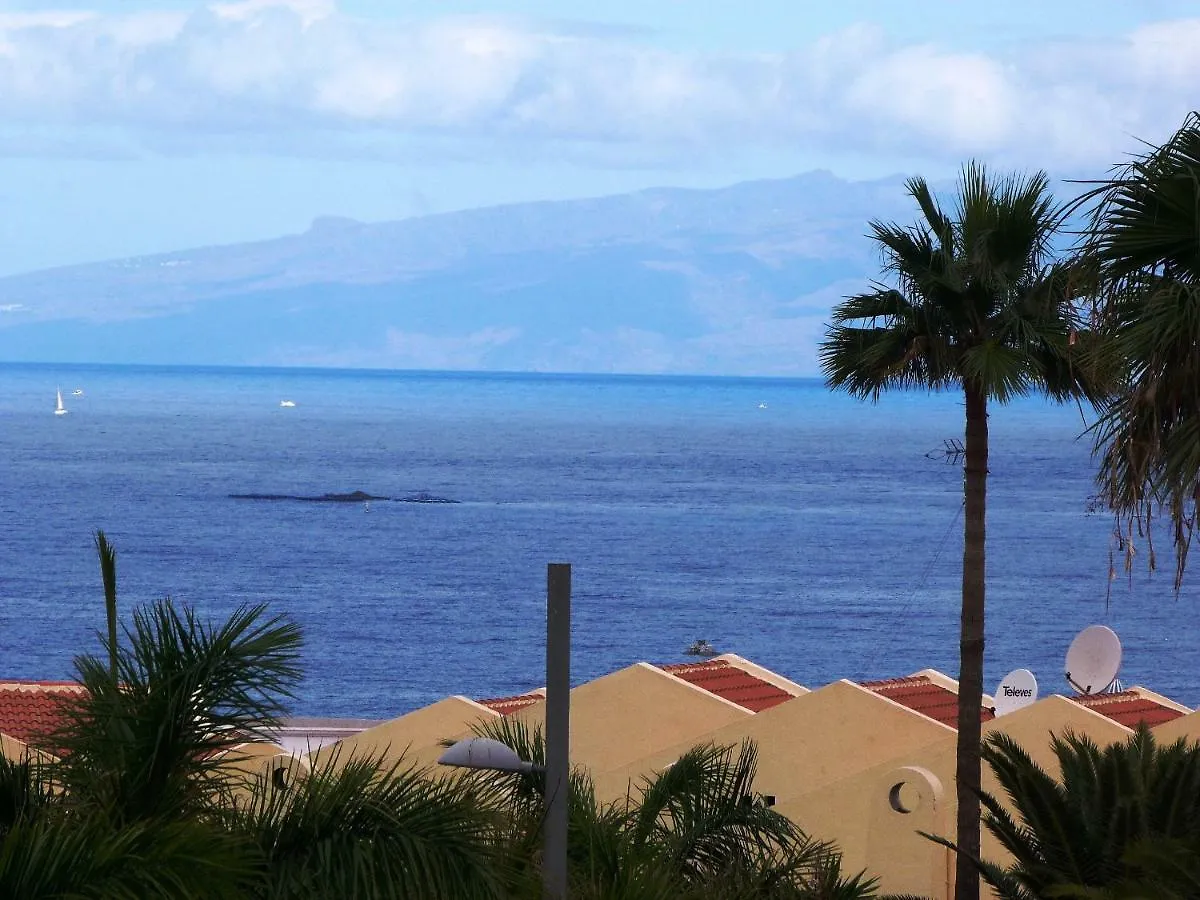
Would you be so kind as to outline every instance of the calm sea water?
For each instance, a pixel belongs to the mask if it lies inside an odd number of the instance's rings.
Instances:
[[[543,680],[545,564],[562,560],[574,564],[574,680],[587,680],[638,660],[678,662],[686,645],[701,637],[813,687],[835,680],[899,676],[927,666],[955,674],[961,538],[961,471],[925,455],[962,431],[962,406],[957,396],[895,395],[874,406],[829,393],[816,381],[2,365],[0,374],[0,677],[62,678],[103,625],[102,591],[90,533],[101,526],[117,544],[122,608],[168,594],[218,618],[241,604],[265,601],[305,625],[307,675],[295,711],[302,714],[392,716],[456,692],[482,698],[540,686]],[[1110,521],[1084,514],[1093,472],[1078,410],[1029,401],[994,410],[989,511],[988,684],[1018,665],[1034,669],[1045,692],[1065,690],[1061,661],[1073,633],[1091,622],[1109,623],[1125,640],[1124,683],[1142,683],[1191,705],[1200,703],[1196,578],[1175,598],[1168,573],[1117,580],[1107,603]],[[229,499],[231,493],[319,494],[356,490],[393,496],[422,490],[461,501],[452,505],[251,502]],[[53,416],[55,385],[62,386],[71,414]]]

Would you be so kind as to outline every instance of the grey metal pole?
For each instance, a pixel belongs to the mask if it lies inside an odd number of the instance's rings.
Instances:
[[[571,565],[563,563],[550,563],[547,572],[546,711],[546,757],[545,788],[546,812],[543,855],[544,897],[548,900],[567,900],[567,856],[569,788],[570,624],[571,582]]]

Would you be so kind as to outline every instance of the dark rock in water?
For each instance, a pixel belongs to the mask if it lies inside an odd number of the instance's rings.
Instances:
[[[346,494],[324,494],[318,497],[312,498],[305,498],[320,502],[362,502],[374,500],[386,501],[391,498],[380,496],[374,496],[362,491],[356,491]]]
[[[386,501],[392,499],[388,497],[372,495],[362,491],[356,491],[349,493],[329,493],[318,496],[306,496],[275,494],[229,494],[231,499],[281,501],[285,500],[311,502],[354,503],[372,501]]]
[[[362,503],[372,501],[391,501],[407,503],[442,504],[453,504],[459,501],[439,496],[423,491],[396,498],[374,495],[361,491],[356,491],[349,493],[329,493],[318,496],[250,493],[244,494],[230,494],[229,498],[243,500],[320,502],[337,503]]]
[[[404,497],[396,498],[396,502],[415,503],[446,504],[458,503],[459,501],[434,495],[427,492],[418,492]]]

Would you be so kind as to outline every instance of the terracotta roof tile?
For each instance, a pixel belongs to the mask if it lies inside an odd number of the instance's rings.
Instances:
[[[477,702],[489,708],[503,716],[511,715],[519,710],[532,705],[544,699],[544,695],[539,692],[531,692],[526,694],[478,700]]]
[[[1121,692],[1071,696],[1071,700],[1132,729],[1143,722],[1149,728],[1171,721],[1185,714],[1181,711],[1161,704],[1134,691],[1121,691]]]
[[[713,660],[701,662],[663,665],[659,668],[687,682],[754,712],[765,710],[791,699],[792,695],[780,688],[722,660]]]
[[[71,682],[23,682],[7,681],[0,684],[0,733],[46,750],[45,740],[61,722],[61,704],[66,697],[80,694],[83,690],[78,684]]]
[[[924,674],[907,677],[859,683],[860,686],[952,728],[957,728],[958,708],[958,697],[956,693],[934,682]],[[981,713],[981,721],[988,721],[995,716],[991,709],[984,708]]]

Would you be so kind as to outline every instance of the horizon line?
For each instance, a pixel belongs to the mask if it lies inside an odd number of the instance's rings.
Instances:
[[[194,371],[323,375],[412,376],[439,376],[518,379],[602,380],[606,379],[625,380],[652,379],[690,380],[696,381],[713,380],[793,382],[825,382],[821,375],[751,375],[743,374],[608,372],[517,370],[364,367],[346,366],[291,366],[287,365],[81,362],[27,361],[0,360],[0,367],[73,370],[88,369],[140,369],[170,371]]]

